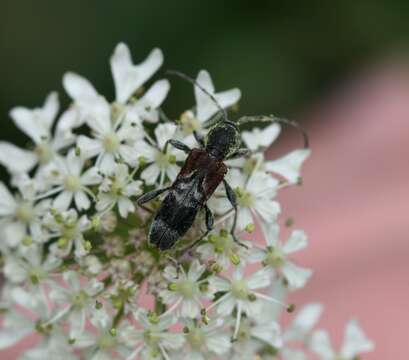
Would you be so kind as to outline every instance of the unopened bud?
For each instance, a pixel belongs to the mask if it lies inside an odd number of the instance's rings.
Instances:
[[[255,294],[251,293],[249,294],[248,295],[248,300],[252,302],[256,301],[257,298]]]
[[[228,235],[228,231],[225,229],[221,229],[220,232],[220,236],[223,237],[227,237]]]
[[[251,233],[254,232],[255,229],[255,225],[253,223],[249,223],[251,224],[246,225],[245,230],[247,233]]]
[[[157,314],[155,312],[151,311],[148,314],[148,319],[151,324],[158,324],[159,322],[159,318]]]
[[[240,257],[236,254],[232,252],[230,255],[230,260],[233,265],[237,266],[240,262]]]
[[[285,223],[286,228],[287,227],[291,227],[294,223],[294,219],[292,218],[288,218]]]
[[[22,244],[25,246],[30,246],[33,242],[33,240],[31,236],[25,236],[22,241]]]

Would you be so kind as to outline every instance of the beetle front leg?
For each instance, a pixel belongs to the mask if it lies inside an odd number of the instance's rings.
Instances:
[[[248,246],[239,241],[235,235],[235,231],[237,223],[238,212],[237,203],[237,199],[233,189],[231,187],[227,182],[227,181],[223,179],[223,183],[225,187],[227,197],[229,201],[233,207],[234,211],[234,215],[233,222],[230,232],[231,235],[234,241],[239,245],[244,247],[248,250]]]
[[[177,149],[182,151],[186,153],[187,154],[191,151],[190,147],[180,141],[172,139],[170,139],[166,141],[164,148],[164,152],[166,153],[168,144],[170,144]]]
[[[227,160],[234,159],[242,157],[248,157],[252,155],[253,153],[250,149],[244,148],[240,148],[242,149],[239,149],[234,153],[227,158]]]
[[[202,148],[206,147],[205,146],[205,144],[203,136],[200,134],[195,130],[194,129],[193,134],[195,139],[201,147]]]
[[[144,194],[137,199],[137,204],[146,211],[152,213],[152,210],[143,205],[144,204],[154,199],[163,193],[171,189],[169,187],[161,189],[155,190],[154,190]]]

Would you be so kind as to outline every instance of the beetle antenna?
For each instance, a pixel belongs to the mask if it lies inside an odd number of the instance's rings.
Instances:
[[[307,131],[301,126],[298,122],[286,119],[275,117],[274,115],[266,116],[260,115],[262,116],[245,116],[240,118],[237,122],[238,126],[251,122],[262,122],[279,123],[294,127],[295,128],[302,134],[304,141],[304,148],[309,148],[309,139]]]
[[[170,75],[174,75],[179,77],[191,83],[198,88],[207,95],[209,96],[209,97],[214,103],[217,107],[222,113],[225,121],[229,120],[228,119],[226,110],[219,104],[215,97],[194,79],[187,75],[182,72],[175,70],[167,70],[166,73]]]

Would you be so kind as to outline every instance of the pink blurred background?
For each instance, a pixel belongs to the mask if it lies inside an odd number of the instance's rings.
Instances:
[[[319,301],[325,304],[325,311],[320,324],[330,330],[339,346],[342,340],[345,322],[353,315],[357,317],[368,336],[376,342],[376,351],[364,355],[362,359],[375,360],[395,359],[400,360],[409,359],[409,312],[407,307],[409,298],[409,83],[409,67],[399,62],[389,61],[372,67],[357,75],[353,76],[303,116],[310,126],[308,130],[311,137],[312,156],[305,165],[303,173],[304,185],[300,188],[291,189],[280,196],[284,215],[295,217],[295,225],[305,229],[309,235],[310,247],[299,256],[299,264],[311,267],[315,273],[307,287],[294,295],[293,301],[297,303]],[[275,150],[271,149],[270,154],[274,156]],[[299,140],[294,137],[291,142]]]

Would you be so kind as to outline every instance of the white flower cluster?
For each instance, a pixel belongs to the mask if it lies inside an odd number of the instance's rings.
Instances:
[[[309,154],[309,149],[297,149],[277,160],[266,160],[262,153],[280,134],[280,126],[276,123],[242,132],[243,144],[251,151],[251,155],[227,161],[229,169],[226,179],[234,190],[239,205],[235,240],[230,233],[234,212],[223,188],[217,189],[208,204],[215,216],[214,229],[193,248],[180,254],[181,244],[193,243],[203,232],[203,216],[199,216],[192,229],[169,251],[161,252],[147,243],[149,227],[160,201],[153,201],[142,208],[135,204],[139,196],[149,191],[169,186],[175,179],[186,156],[183,152],[166,145],[167,140],[175,139],[198,148],[194,131],[204,136],[219,109],[215,101],[198,87],[194,87],[196,104],[175,120],[169,120],[161,108],[171,86],[166,78],[146,85],[163,63],[162,51],[154,49],[142,63],[134,65],[127,45],[119,43],[110,60],[116,98],[112,102],[100,95],[87,79],[73,72],[63,76],[63,87],[72,100],[71,106],[59,116],[60,106],[57,93],[48,94],[43,107],[32,109],[18,107],[11,110],[10,115],[16,126],[30,139],[32,146],[25,150],[6,142],[0,142],[0,163],[10,172],[10,189],[0,182],[0,243],[3,280],[1,303],[3,321],[0,333],[0,348],[4,349],[35,332],[41,339],[34,348],[26,349],[20,359],[246,359],[307,359],[312,352],[326,360],[351,360],[374,347],[354,320],[348,323],[344,345],[339,352],[332,349],[326,331],[313,329],[322,310],[319,304],[308,304],[297,313],[289,327],[280,326],[281,310],[293,311],[295,307],[283,305],[287,292],[304,287],[311,275],[311,270],[298,266],[292,259],[292,254],[307,247],[307,237],[302,230],[293,230],[286,241],[282,241],[277,220],[281,208],[275,197],[282,188],[300,183],[300,167]],[[195,80],[225,109],[230,109],[239,101],[241,94],[238,88],[216,93],[208,71],[201,70]],[[261,226],[264,243],[250,241],[257,224]]]

